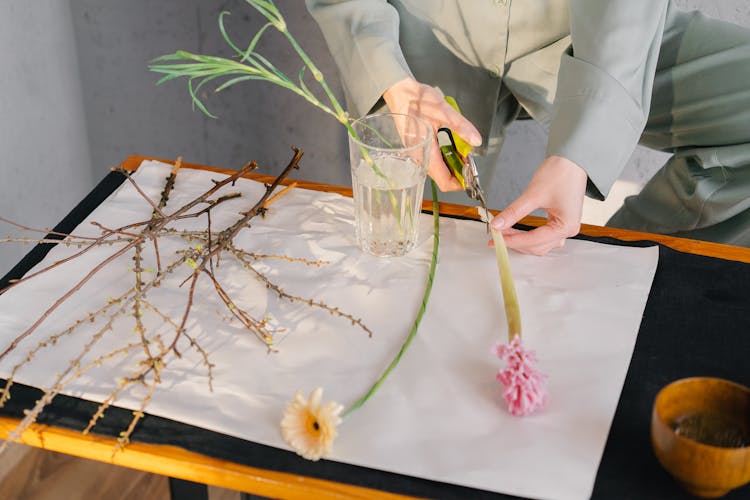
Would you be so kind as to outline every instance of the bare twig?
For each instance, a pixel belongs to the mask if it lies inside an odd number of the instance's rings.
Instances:
[[[273,290],[282,299],[286,299],[292,302],[296,302],[306,304],[311,307],[316,307],[329,312],[330,314],[344,318],[350,321],[352,325],[358,326],[363,330],[368,333],[368,336],[372,337],[372,331],[364,324],[360,318],[356,318],[352,315],[342,311],[337,307],[332,307],[320,301],[312,299],[307,299],[297,296],[288,293],[272,282],[263,274],[257,270],[239,254],[236,254],[238,260],[242,262],[245,268],[251,271],[257,279],[264,283],[267,288]]]
[[[47,229],[38,229],[29,227],[7,219],[3,217],[0,217],[0,222],[6,223],[13,226],[26,231],[48,234],[49,235],[54,235],[64,237],[81,239],[90,240],[95,240],[98,238],[92,237],[88,237],[70,234],[54,231]],[[61,240],[52,240],[58,242]]]
[[[266,209],[277,199],[285,194],[298,185],[298,182],[295,181],[288,185],[272,196],[263,204],[263,208]]]
[[[132,178],[131,173],[125,170],[118,167],[113,167],[112,170],[118,170],[125,175],[127,179],[133,186],[140,195],[152,206],[153,210],[153,214],[158,214],[159,217],[164,218],[165,216],[158,204],[153,201],[149,196],[144,193],[140,187]]]
[[[256,216],[265,214],[269,204],[292,187],[273,193],[291,171],[297,168],[303,152],[294,147],[294,156],[275,180],[265,186],[265,192],[249,209],[240,213],[240,217],[222,230],[216,231],[213,226],[213,210],[223,202],[240,197],[240,193],[218,194],[219,190],[234,183],[246,173],[258,167],[253,161],[238,171],[220,180],[213,180],[213,186],[172,212],[167,212],[167,204],[181,161],[177,161],[175,167],[167,178],[158,203],[150,199],[132,176],[123,172],[134,188],[151,207],[150,219],[112,228],[94,222],[102,233],[97,237],[77,238],[61,233],[67,240],[44,238],[40,241],[84,246],[80,250],[16,281],[4,290],[17,286],[76,259],[101,246],[119,244],[108,255],[95,263],[34,320],[23,332],[14,338],[0,355],[0,362],[40,327],[63,304],[67,302],[87,283],[109,265],[128,254],[133,260],[133,280],[122,294],[45,337],[27,351],[22,360],[15,365],[0,392],[0,408],[6,402],[18,371],[36,358],[41,350],[56,344],[87,323],[97,323],[93,332],[82,332],[88,338],[62,372],[56,375],[39,400],[29,409],[9,439],[17,439],[64,387],[105,362],[124,356],[134,357],[135,367],[128,376],[119,378],[118,385],[100,404],[90,419],[83,433],[89,432],[126,388],[143,385],[146,391],[128,426],[120,434],[115,452],[127,444],[152,397],[172,356],[180,358],[183,337],[206,368],[209,389],[213,391],[213,368],[208,353],[188,331],[188,323],[196,300],[203,299],[196,294],[199,278],[204,274],[209,277],[218,298],[243,327],[253,334],[270,350],[274,343],[274,335],[286,331],[282,328],[271,328],[268,318],[256,319],[232,297],[216,276],[222,255],[235,259],[281,298],[319,308],[346,319],[371,334],[361,320],[315,299],[306,299],[289,294],[251,266],[251,262],[261,259],[280,259],[312,266],[319,266],[328,262],[288,256],[250,253],[235,246],[234,239]],[[190,282],[179,319],[172,318],[146,299],[147,293],[184,264],[193,268],[184,283]],[[96,345],[105,334],[113,329],[115,320],[126,316],[128,310],[132,318],[135,337],[113,348],[104,349]],[[162,269],[158,241],[170,236],[189,245],[177,251],[178,258]],[[200,217],[206,214],[206,230],[196,231],[177,230],[170,226],[176,222]],[[171,330],[167,338],[148,330],[146,316],[152,314]],[[153,243],[157,265],[156,273],[145,268],[145,249],[149,243]]]

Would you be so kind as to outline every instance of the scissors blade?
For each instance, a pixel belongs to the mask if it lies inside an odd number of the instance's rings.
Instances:
[[[469,197],[478,201],[485,214],[486,229],[488,233],[490,229],[489,224],[489,213],[487,207],[485,196],[480,184],[478,174],[478,170],[472,153],[469,153],[466,158],[462,172],[465,180],[466,192]]]

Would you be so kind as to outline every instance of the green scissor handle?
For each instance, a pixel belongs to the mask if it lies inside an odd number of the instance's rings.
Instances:
[[[472,146],[465,141],[457,134],[453,132],[453,138],[456,149],[459,154],[462,158],[466,158],[472,151]],[[445,99],[448,104],[456,111],[461,114],[460,109],[455,99],[451,96],[446,96]]]
[[[438,129],[437,139],[444,161],[454,177],[459,181],[469,198],[477,200],[484,209],[486,209],[486,200],[479,182],[478,172],[471,145],[447,127],[442,127]],[[451,96],[446,96],[445,101],[460,113],[457,103]]]
[[[444,162],[451,172],[454,177],[460,182],[462,188],[466,189],[465,180],[463,174],[464,160],[460,157],[455,144],[455,137],[450,129],[442,127],[437,130],[437,140]]]
[[[454,176],[460,183],[463,188],[466,189],[466,181],[463,174],[463,170],[467,160],[468,156],[472,151],[472,147],[457,134],[447,127],[442,127],[438,129],[437,136],[438,143],[444,162]],[[454,98],[446,95],[445,99],[448,104],[460,113],[460,110]]]

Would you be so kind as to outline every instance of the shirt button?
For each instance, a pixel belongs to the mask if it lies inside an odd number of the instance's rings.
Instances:
[[[507,5],[507,0],[493,0],[493,1],[495,5],[503,7]]]

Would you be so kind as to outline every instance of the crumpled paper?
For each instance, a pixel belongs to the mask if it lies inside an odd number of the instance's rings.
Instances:
[[[498,366],[490,347],[507,336],[494,256],[482,222],[442,218],[440,256],[432,296],[417,336],[404,358],[375,396],[343,422],[331,459],[374,468],[493,491],[536,498],[574,499],[589,498],[630,360],[658,258],[658,249],[614,246],[574,240],[543,258],[512,253],[510,257],[522,312],[524,344],[538,353],[540,369],[549,375],[549,399],[543,412],[521,419],[506,413],[495,376]],[[284,449],[279,424],[286,403],[296,391],[324,387],[327,397],[347,406],[366,391],[398,351],[420,306],[432,248],[432,216],[421,215],[419,244],[408,256],[390,259],[365,255],[355,246],[352,199],[333,194],[294,189],[274,202],[265,218],[256,217],[235,239],[246,250],[329,262],[318,267],[277,259],[260,260],[257,268],[287,292],[327,302],[363,320],[374,333],[372,338],[345,320],[307,306],[282,300],[229,257],[222,259],[218,277],[238,303],[284,328],[273,353],[229,318],[207,279],[200,280],[188,327],[215,365],[212,393],[200,357],[183,345],[184,358],[172,360],[146,412]],[[6,346],[94,264],[113,251],[103,247],[0,296],[0,344]],[[131,256],[123,256],[94,278],[0,364],[0,375],[6,376],[32,346],[97,305],[132,286]],[[112,228],[149,217],[152,209],[126,181],[74,231],[78,234],[97,235],[93,220]],[[87,326],[52,349],[45,349],[15,377],[20,382],[44,388],[79,349],[95,325]],[[120,357],[83,376],[67,387],[66,394],[100,401],[115,389],[118,379],[134,368]],[[264,188],[256,182],[243,180],[221,192],[240,191],[244,196],[221,205],[212,215],[212,228],[227,226],[258,199]],[[174,318],[182,317],[188,288],[178,286],[193,270],[186,266],[147,297]],[[219,174],[182,169],[167,208],[179,206],[206,189]],[[134,176],[144,191],[157,201],[170,166],[148,160]],[[98,352],[133,340],[133,321],[126,315],[102,340]],[[144,392],[134,388],[121,396],[116,405],[137,410]],[[76,251],[58,244],[36,269]],[[160,246],[163,257],[186,244],[176,239]],[[153,332],[165,327],[152,316],[146,324]],[[185,228],[205,228],[205,220],[180,223]],[[154,267],[153,252],[146,250],[146,266]]]

